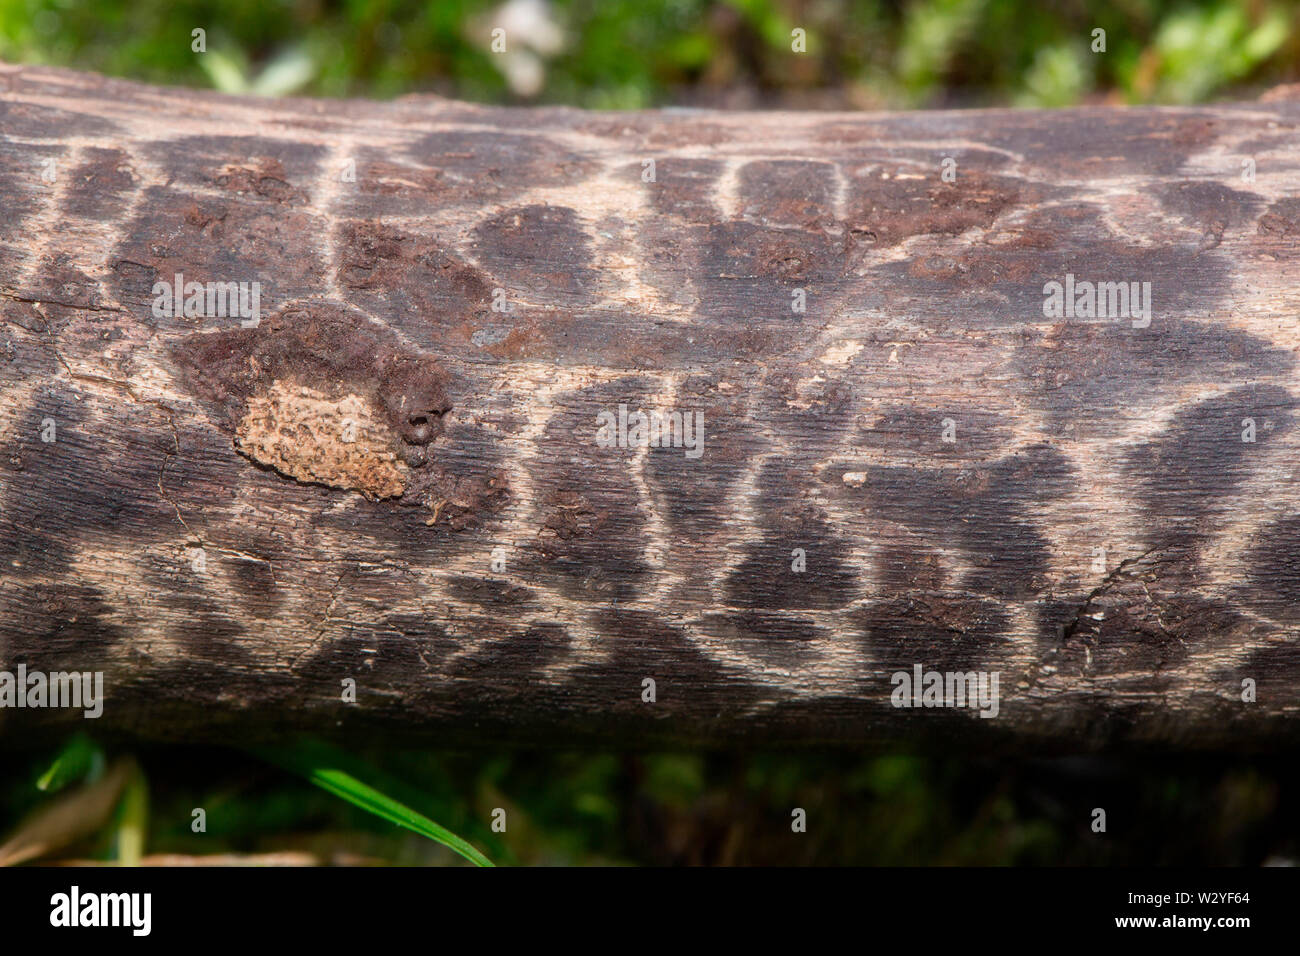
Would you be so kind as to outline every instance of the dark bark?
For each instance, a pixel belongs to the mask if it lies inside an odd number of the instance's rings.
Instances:
[[[0,66],[0,445],[0,670],[103,671],[108,699],[96,723],[65,710],[0,710],[8,740],[72,729],[198,739],[382,733],[438,743],[582,746],[849,744],[1073,750],[1111,745],[1268,748],[1295,745],[1300,707],[1300,478],[1295,467],[1300,287],[1300,105],[1283,97],[1213,108],[855,114],[592,113],[488,108],[419,97],[391,103],[264,101],[141,86],[61,71]],[[999,713],[891,707],[892,674],[925,670],[999,673]],[[599,425],[622,407],[703,416],[703,447],[604,447]],[[1150,283],[1151,316],[1045,315],[1047,283]],[[197,283],[258,282],[261,316],[166,314],[154,286],[180,274]]]

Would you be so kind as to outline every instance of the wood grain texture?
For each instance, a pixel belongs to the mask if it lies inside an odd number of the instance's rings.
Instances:
[[[1300,738],[1300,498],[1297,349],[1300,336],[1300,102],[1285,95],[1215,107],[886,114],[643,112],[487,108],[416,96],[389,103],[267,101],[153,88],[58,70],[0,67],[0,669],[103,670],[108,697],[96,731],[196,739],[267,738],[298,730],[468,744],[592,746],[832,744],[945,748],[1290,747]],[[1000,713],[891,707],[891,674],[913,668],[1000,673]],[[179,273],[196,282],[259,282],[262,320],[156,314],[154,285]],[[1044,286],[1077,281],[1151,283],[1151,319],[1045,316]],[[602,446],[598,417],[620,408],[703,416],[701,448]],[[84,722],[66,711],[0,710],[5,738],[64,732]],[[357,681],[357,703],[339,700],[344,678]]]

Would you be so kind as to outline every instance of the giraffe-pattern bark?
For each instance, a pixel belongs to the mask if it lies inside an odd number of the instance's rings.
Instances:
[[[0,666],[106,671],[105,721],[123,732],[193,736],[382,730],[463,742],[886,742],[1043,747],[1259,745],[1295,737],[1300,703],[1300,476],[1296,473],[1300,270],[1300,102],[1283,98],[1207,108],[893,114],[592,113],[488,108],[417,96],[389,103],[265,101],[147,87],[62,71],[0,66],[0,390]],[[890,707],[890,674],[916,665],[1002,674],[1000,719]],[[1065,277],[1152,283],[1152,322],[1045,318],[1043,285]],[[153,285],[178,273],[199,281],[260,281],[263,321],[155,315]],[[598,414],[624,406],[703,414],[704,450],[599,446]],[[66,727],[67,713],[23,713],[25,728]],[[328,436],[350,415],[361,437],[335,447]],[[357,704],[340,702],[340,681],[357,680]],[[1258,701],[1241,701],[1244,678],[1258,682]]]

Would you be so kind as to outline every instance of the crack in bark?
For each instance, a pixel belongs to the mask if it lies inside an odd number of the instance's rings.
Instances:
[[[1158,546],[1151,548],[1136,556],[1120,562],[1115,569],[1107,574],[1099,585],[1092,590],[1078,608],[1073,618],[1062,630],[1062,635],[1056,651],[1064,647],[1077,631],[1081,623],[1082,618],[1090,608],[1095,600],[1111,588],[1125,569],[1140,561],[1162,548]]]
[[[1040,659],[1026,675],[1031,685],[1036,682],[1037,673],[1046,662],[1056,658],[1075,636],[1081,626],[1083,618],[1092,607],[1096,600],[1114,587],[1123,573],[1132,566],[1161,550],[1165,550],[1167,546],[1153,546],[1136,556],[1123,560],[1111,571],[1106,574],[1098,585],[1090,591],[1077,608],[1072,618],[1067,624],[1062,626],[1060,638],[1055,646]]]
[[[0,291],[0,297],[21,303],[29,304],[34,306],[51,305],[80,311],[99,312],[108,312],[125,314],[126,310],[120,307],[91,305],[67,302],[46,298],[36,298],[23,296],[7,291]]]
[[[330,616],[342,593],[344,580],[351,571],[345,567],[339,574],[334,584],[331,588],[329,601],[319,619],[312,626],[316,629],[316,633],[305,648],[295,655],[289,666],[290,671],[296,671],[304,659],[315,652],[323,640],[328,627],[332,620]]]
[[[128,382],[116,380],[108,377],[75,372],[56,346],[46,343],[71,379],[109,385],[124,392],[136,403],[153,406],[164,413],[173,436],[174,451],[168,454],[160,465],[156,483],[160,498],[172,507],[177,519],[187,533],[191,542],[200,549],[266,564],[270,571],[273,583],[278,584],[272,562],[240,550],[224,548],[211,544],[189,526],[178,506],[166,493],[163,484],[167,460],[180,457],[182,453],[179,441],[179,432],[175,419],[175,410],[160,401],[139,396]]]

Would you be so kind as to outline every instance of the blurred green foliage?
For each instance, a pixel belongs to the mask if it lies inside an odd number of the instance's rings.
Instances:
[[[72,66],[153,82],[215,87],[230,92],[386,97],[423,91],[482,101],[539,101],[602,108],[632,108],[661,104],[901,107],[1002,103],[1055,106],[1102,98],[1125,102],[1199,102],[1244,83],[1256,86],[1300,79],[1300,8],[1294,0],[1070,0],[1054,4],[1006,0],[540,0],[0,0],[0,59]],[[493,53],[490,34],[497,24],[506,27],[506,52]],[[206,53],[192,52],[194,29],[205,30]],[[1106,30],[1106,52],[1093,52],[1093,30]],[[793,30],[806,33],[806,53],[793,52]]]
[[[1295,809],[1300,798],[1300,774],[1291,760],[1232,757],[1071,757],[1036,760],[764,753],[588,754],[545,753],[471,754],[374,748],[366,755],[368,779],[388,796],[448,826],[502,865],[722,865],[1256,865],[1300,858]],[[324,863],[468,865],[451,851],[241,752],[166,746],[133,750],[148,786],[147,832],[135,835],[135,853],[194,856],[294,853]],[[34,785],[50,764],[48,758],[14,761],[0,795],[0,820],[15,820],[49,798]],[[126,808],[105,832],[60,851],[60,859],[123,859]],[[1092,807],[1108,809],[1108,833],[1090,831]],[[195,807],[206,810],[207,832],[195,833],[190,825]],[[806,810],[807,832],[791,831],[795,807]],[[505,810],[505,833],[490,826],[497,807]],[[143,813],[136,813],[135,828],[146,826]]]

